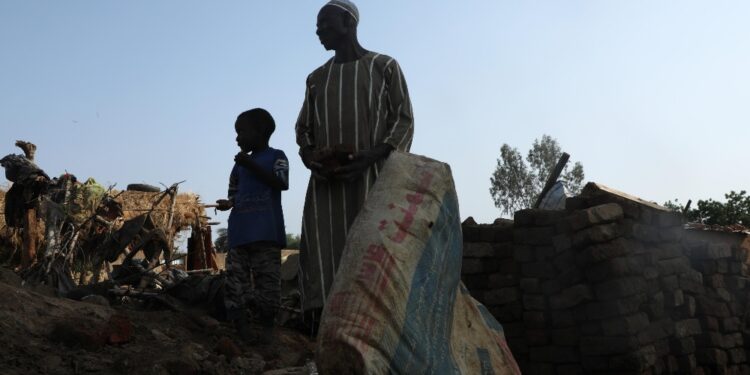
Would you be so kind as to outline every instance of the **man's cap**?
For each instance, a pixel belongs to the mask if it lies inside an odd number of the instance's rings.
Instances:
[[[346,0],[331,0],[324,6],[333,6],[342,9],[351,15],[354,19],[357,25],[359,21],[359,12],[357,7],[352,1]]]

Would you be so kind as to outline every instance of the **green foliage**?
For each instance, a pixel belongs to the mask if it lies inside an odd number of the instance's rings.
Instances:
[[[286,249],[299,249],[300,247],[300,235],[288,233],[286,235],[286,240],[287,244]]]
[[[557,163],[563,152],[557,141],[549,135],[543,135],[541,139],[536,139],[528,153],[525,161],[517,148],[512,148],[507,144],[503,144],[500,150],[501,155],[497,162],[497,167],[490,179],[491,183],[490,192],[496,207],[500,208],[502,214],[512,215],[516,211],[532,206],[542,190],[550,173]],[[582,188],[584,177],[583,165],[577,161],[570,169],[570,162],[563,170],[560,179],[570,194],[579,194]]]
[[[228,233],[227,228],[221,228],[217,229],[217,236],[214,242],[215,251],[221,253],[228,251]],[[292,234],[287,232],[286,237],[287,244],[286,249],[299,249],[300,243],[300,235]]]
[[[217,233],[216,239],[214,241],[214,248],[217,253],[224,253],[228,251],[228,232],[227,228],[219,228],[216,233]]]
[[[695,208],[691,208],[685,212],[684,207],[679,204],[678,200],[665,202],[664,206],[675,211],[684,212],[688,221],[714,225],[729,225],[738,224],[750,226],[750,197],[744,189],[739,192],[731,191],[725,195],[726,202],[721,202],[711,199],[698,201]]]

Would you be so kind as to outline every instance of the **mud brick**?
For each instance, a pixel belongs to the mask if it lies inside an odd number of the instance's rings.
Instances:
[[[641,240],[645,242],[654,243],[660,240],[659,230],[652,226],[639,223],[635,222],[632,226],[632,231],[631,235],[635,238]]]
[[[490,287],[499,287],[518,286],[518,276],[515,272],[513,273],[498,272],[487,275],[488,282]]]
[[[589,319],[600,319],[631,314],[635,312],[639,309],[641,303],[645,302],[646,298],[645,294],[638,294],[618,300],[603,302],[598,302],[588,303],[586,306],[586,317]]]
[[[610,360],[610,367],[612,370],[641,372],[652,366],[654,366],[658,360],[655,349],[653,345],[649,345],[641,348],[636,351],[613,357]]]
[[[535,216],[539,210],[533,209],[523,209],[515,212],[513,220],[516,226],[531,226],[534,224]]]
[[[740,330],[742,326],[742,324],[741,320],[737,317],[727,317],[729,318],[724,318],[721,323],[722,329],[725,332],[735,332]]]
[[[500,227],[495,229],[493,242],[498,243],[512,243],[513,239],[513,226],[511,225],[507,227]]]
[[[684,257],[675,258],[660,260],[657,262],[657,266],[661,275],[663,276],[675,274],[680,274],[692,271],[692,268],[689,259]]]
[[[726,352],[720,349],[712,348],[700,348],[696,350],[696,359],[698,364],[710,366],[725,366],[728,362],[728,357]]]
[[[584,354],[581,358],[581,362],[584,369],[584,373],[591,373],[595,371],[605,371],[609,369],[609,357],[601,356],[587,356]]]
[[[632,337],[582,337],[580,343],[581,354],[585,356],[589,356],[608,355],[626,353],[639,347],[637,340]]]
[[[679,339],[688,337],[700,334],[702,331],[700,323],[698,319],[688,319],[680,320],[674,323],[674,331],[675,337]]]
[[[565,252],[557,255],[554,259],[552,263],[558,271],[562,272],[576,267],[576,258],[573,252]]]
[[[709,275],[719,273],[718,270],[717,262],[712,260],[703,260],[701,261],[697,261],[693,263],[694,268],[698,271],[704,274]]]
[[[676,317],[685,319],[694,317],[696,312],[696,301],[693,296],[687,295],[685,298],[685,303],[681,306],[675,309],[675,315]]]
[[[550,296],[550,307],[555,310],[566,309],[577,305],[586,301],[593,300],[593,293],[587,284],[578,284],[571,287],[564,289],[558,294]]]
[[[521,302],[514,302],[504,306],[490,307],[488,309],[493,316],[501,323],[508,322],[518,321],[522,320],[523,306]]]
[[[489,261],[485,259],[479,258],[463,258],[461,268],[462,270],[462,274],[474,274],[491,273],[499,270],[501,266],[501,262],[497,261]]]
[[[666,361],[665,360],[666,366],[666,371],[669,373],[677,373],[679,370],[679,365],[676,356],[672,355],[668,355]]]
[[[710,316],[722,318],[729,317],[730,315],[729,309],[726,303],[714,300],[706,296],[696,296],[697,310],[699,313]]]
[[[673,275],[671,276],[662,277],[660,281],[662,289],[665,290],[675,290],[679,288],[679,280],[677,276]]]
[[[733,276],[725,276],[725,283],[729,289],[736,290],[738,290],[745,289],[746,285],[746,281],[745,277]]]
[[[526,329],[526,336],[527,342],[530,347],[542,345],[547,345],[549,342],[549,337],[545,329]]]
[[[491,243],[477,242],[473,243],[465,243],[463,247],[463,257],[476,258],[487,258],[495,256],[495,252],[493,247]]]
[[[513,242],[518,244],[537,245],[552,245],[553,236],[555,235],[553,227],[530,227],[522,228],[515,227],[513,233]]]
[[[558,328],[571,327],[576,324],[573,311],[557,311],[551,314],[551,322],[553,327]]]
[[[668,339],[663,339],[657,341],[653,344],[655,348],[657,357],[662,358],[662,357],[666,357],[670,352],[670,348],[669,341]]]
[[[465,221],[462,225],[462,232],[463,242],[466,243],[474,242],[479,240],[479,228],[475,225],[468,225]]]
[[[562,291],[562,286],[558,279],[554,279],[552,280],[544,281],[542,284],[542,293],[546,295],[552,295]]]
[[[594,225],[613,222],[624,217],[622,207],[616,203],[608,203],[577,211],[575,212],[566,219],[569,230],[576,231]]]
[[[517,355],[522,354],[528,353],[528,346],[526,342],[525,335],[521,338],[517,337],[508,337],[507,340],[508,346],[510,347],[511,351],[515,356],[519,356]]]
[[[680,373],[687,374],[693,374],[692,370],[696,368],[697,364],[696,359],[694,354],[688,354],[690,355],[681,356],[677,357],[678,365],[679,365]]]
[[[628,242],[621,237],[610,242],[595,244],[585,248],[579,252],[578,261],[582,264],[590,264],[609,259],[620,257],[626,255],[630,252],[628,246]]]
[[[682,246],[677,243],[662,243],[657,246],[652,248],[651,251],[655,256],[657,260],[662,260],[676,258],[681,258],[686,257],[685,253]]]
[[[678,275],[680,288],[684,290],[698,294],[705,294],[705,288],[703,285],[703,278],[702,274],[696,271],[690,271]]]
[[[703,332],[702,334],[694,336],[697,348],[720,348],[724,347],[724,340],[722,335],[717,332]]]
[[[725,302],[732,302],[734,299],[731,293],[726,289],[721,287],[717,287],[715,290],[716,294]]]
[[[682,214],[675,212],[654,212],[653,223],[663,228],[666,227],[680,227],[684,222],[684,218]]]
[[[746,350],[745,348],[735,348],[728,351],[729,353],[729,359],[731,363],[735,364],[744,363],[747,361],[747,357]]]
[[[532,277],[549,279],[556,275],[556,272],[553,265],[547,262],[531,262],[529,263],[524,263],[522,266],[522,275],[525,277]]]
[[[578,196],[573,196],[575,197],[570,197],[566,198],[565,203],[565,211],[571,211],[584,209],[590,206],[587,198]]]
[[[555,329],[551,331],[552,343],[559,346],[577,346],[579,339],[579,335],[578,331],[574,326],[569,328]]]
[[[668,337],[674,333],[674,324],[670,319],[665,319],[660,321],[651,323],[650,325],[637,335],[638,341],[643,345],[653,343],[658,340],[664,339]]]
[[[567,251],[572,248],[572,241],[569,235],[565,234],[561,234],[553,237],[553,241],[552,244],[556,252],[559,253]]]
[[[493,249],[496,257],[502,259],[507,259],[505,258],[513,259],[513,246],[512,242],[503,242],[501,243],[496,243],[492,244]]]
[[[596,321],[581,321],[578,326],[580,332],[582,336],[592,336],[596,337],[600,336],[604,336],[604,334],[600,322]]]
[[[524,293],[528,293],[537,294],[541,293],[541,289],[540,280],[537,278],[521,278],[519,284],[521,289]]]
[[[517,288],[513,287],[507,287],[488,291],[483,294],[484,300],[484,305],[504,305],[519,300],[520,294]]]
[[[649,315],[652,320],[656,320],[664,315],[664,292],[659,292],[654,294],[649,298],[649,302],[643,308]]]
[[[724,280],[724,276],[720,274],[712,274],[714,275],[710,275],[704,276],[704,280],[706,284],[706,285],[710,286],[714,288],[723,288],[726,286]]]
[[[523,322],[526,328],[536,329],[540,329],[545,328],[547,321],[545,317],[545,313],[541,311],[527,311],[523,313]]]
[[[743,337],[741,333],[733,333],[731,334],[725,334],[723,338],[723,344],[722,348],[727,349],[738,347],[742,347],[744,342]]]
[[[683,237],[686,230],[679,226],[677,227],[673,227],[661,228],[659,231],[659,240],[666,242],[679,242]]]
[[[640,293],[645,292],[647,286],[645,280],[641,277],[627,277],[623,278],[606,281],[595,286],[596,297],[603,301],[607,301],[629,296]]]
[[[670,351],[676,355],[680,355],[691,354],[696,350],[696,346],[695,341],[693,337],[683,337],[681,338],[674,338],[670,340]]]
[[[524,368],[524,373],[538,374],[541,375],[555,375],[555,368],[553,364],[549,363],[541,363],[529,362]]]
[[[608,224],[605,224],[593,226],[578,232],[573,235],[572,240],[572,245],[575,247],[582,247],[590,244],[606,242],[613,240],[621,236],[622,232],[620,226],[616,223],[612,223]]]
[[[478,242],[492,243],[494,240],[496,229],[496,227],[488,225],[479,226]]]
[[[546,310],[546,303],[544,295],[531,295],[527,294],[522,297],[523,302],[523,306],[525,310]]]
[[[650,323],[647,315],[642,312],[638,312],[627,316],[602,320],[601,324],[604,335],[609,336],[630,336],[634,335],[648,327]]]
[[[738,275],[743,274],[743,266],[745,266],[745,264],[734,262],[730,262],[730,267],[729,274],[734,275]]]
[[[540,261],[548,261],[552,259],[555,255],[555,250],[553,246],[535,246],[534,249],[535,260]]]
[[[524,336],[525,331],[525,327],[523,323],[518,322],[516,323],[506,323],[502,324],[503,329],[505,337],[510,338],[515,338]]]
[[[580,269],[576,268],[570,268],[566,270],[561,272],[558,278],[562,287],[566,287],[582,282],[584,278],[583,274]]]
[[[720,243],[710,243],[703,247],[699,247],[691,249],[691,258],[698,260],[713,260],[725,258],[728,258],[732,256],[731,248],[728,244]]]
[[[701,319],[701,324],[705,331],[714,331],[714,332],[719,330],[719,321],[717,318],[710,316],[703,316]]]
[[[578,364],[561,364],[556,367],[556,375],[580,375],[584,373],[582,366]]]
[[[665,306],[671,308],[680,306],[684,303],[685,299],[683,291],[680,289],[672,291],[664,291],[664,298]]]
[[[629,260],[625,258],[615,258],[598,263],[585,270],[585,273],[588,280],[592,282],[599,282],[613,277],[624,276],[630,274],[631,269]]]
[[[530,360],[534,362],[561,363],[574,363],[578,362],[578,353],[575,347],[546,346],[542,346],[540,347],[531,347],[529,353]]]
[[[534,260],[534,254],[533,247],[526,245],[520,245],[514,244],[513,249],[513,257],[515,261],[523,263],[530,262]]]

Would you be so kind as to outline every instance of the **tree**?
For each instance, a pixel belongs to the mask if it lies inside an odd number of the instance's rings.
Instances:
[[[712,199],[704,200],[700,200],[696,203],[697,208],[689,209],[686,212],[677,200],[665,202],[664,206],[674,211],[683,212],[688,221],[714,225],[727,225],[740,224],[746,226],[750,226],[750,197],[744,189],[739,192],[732,191],[724,195],[727,202],[720,202]]]
[[[501,213],[511,215],[518,210],[531,207],[543,189],[550,172],[554,167],[562,155],[562,151],[557,141],[549,135],[543,135],[541,139],[536,139],[528,153],[525,162],[518,150],[506,144],[502,145],[496,169],[490,179],[491,183],[490,191],[496,207],[501,208]],[[583,167],[580,162],[576,162],[571,169],[567,164],[561,173],[560,180],[570,194],[578,194],[582,188],[584,177]]]
[[[300,235],[292,234],[287,232],[286,236],[286,240],[287,244],[286,249],[299,249],[300,247]]]
[[[228,233],[227,228],[218,228],[217,231],[217,236],[214,242],[214,248],[217,253],[224,253],[228,251]]]

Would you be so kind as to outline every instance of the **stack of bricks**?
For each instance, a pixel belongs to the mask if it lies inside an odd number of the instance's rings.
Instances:
[[[498,300],[487,299],[493,289],[503,290],[513,286],[493,284],[489,279],[463,277],[468,288],[482,302],[493,302],[492,311],[505,328],[510,348],[524,373],[545,374],[618,373],[647,374],[676,373],[682,374],[750,373],[743,344],[746,339],[743,324],[746,304],[745,287],[747,247],[739,242],[729,244],[687,236],[681,216],[670,212],[659,206],[595,184],[589,184],[582,195],[568,200],[565,211],[524,210],[516,213],[512,227],[512,258],[485,258],[486,262],[500,262],[511,268],[518,280],[519,295],[506,304],[497,305]],[[481,271],[493,270],[493,281],[502,279],[500,267],[482,263]],[[522,310],[513,314],[504,314],[512,306],[517,309],[519,300]]]
[[[519,265],[513,259],[513,221],[499,219],[493,224],[477,225],[472,218],[468,218],[462,225],[464,244],[462,270],[462,281],[471,292],[472,296],[487,307],[503,326],[506,337],[510,342],[518,342],[520,336],[524,334],[521,319],[523,311],[519,288]]]

